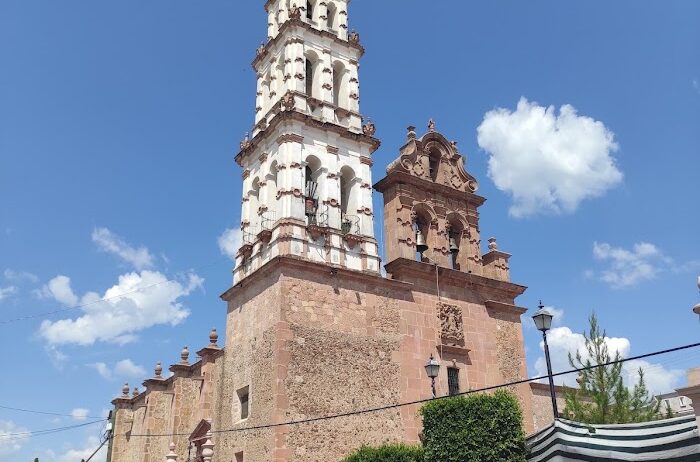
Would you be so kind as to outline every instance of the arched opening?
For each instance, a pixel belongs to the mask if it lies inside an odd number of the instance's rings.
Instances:
[[[307,0],[306,7],[306,17],[309,22],[313,22],[314,12],[314,6],[312,1],[311,0]]]
[[[321,162],[316,156],[308,156],[306,161],[304,181],[305,187],[305,214],[307,217],[307,224],[317,224],[319,197],[319,179],[321,175]]]
[[[462,242],[462,236],[464,229],[462,222],[457,217],[453,216],[448,218],[449,227],[448,236],[448,245],[450,265],[451,269],[460,270],[459,259]]]
[[[333,102],[335,106],[342,107],[346,106],[344,97],[346,93],[346,77],[345,79],[346,70],[344,65],[341,61],[336,61],[333,66]]]
[[[334,3],[330,2],[332,3],[328,3],[327,8],[327,29],[330,31],[334,31],[336,26],[335,25],[336,21],[337,9]]]
[[[262,84],[262,110],[263,118],[269,106],[269,100],[271,92],[271,79],[269,73],[265,75]]]
[[[355,178],[356,176],[354,170],[348,166],[344,166],[341,170],[340,182],[341,204],[341,211],[343,215],[352,214],[357,210],[355,184]]]
[[[248,195],[248,217],[250,225],[250,231],[255,234],[259,225],[259,217],[258,213],[260,206],[260,181],[257,177],[253,180],[251,188]]]
[[[414,224],[415,239],[416,245],[416,256],[415,254],[416,261],[424,262],[428,262],[430,261],[426,254],[428,247],[428,243],[431,219],[429,214],[422,210],[416,210],[416,216]]]
[[[268,220],[276,220],[278,213],[277,207],[278,203],[277,197],[278,187],[279,187],[278,182],[279,173],[277,161],[273,161],[271,165],[269,173],[266,178],[267,182],[267,202],[269,207]]]
[[[440,151],[437,149],[432,149],[429,154],[429,169],[430,177],[433,181],[437,181],[438,177],[441,155]]]
[[[313,64],[311,60],[307,58],[306,61],[305,84],[306,82],[306,93],[308,97],[313,97]]]

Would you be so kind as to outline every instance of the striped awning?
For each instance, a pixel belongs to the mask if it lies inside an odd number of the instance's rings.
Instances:
[[[530,452],[528,462],[546,462],[583,461],[598,462],[621,461],[668,461],[681,462],[700,461],[700,438],[694,415],[637,424],[607,425],[588,425],[562,419],[556,420],[552,425],[529,437],[527,441]]]

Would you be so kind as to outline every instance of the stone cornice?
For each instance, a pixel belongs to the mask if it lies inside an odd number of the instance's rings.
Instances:
[[[499,291],[510,298],[514,298],[524,293],[527,287],[509,282],[497,280],[473,274],[438,266],[439,278],[441,283],[450,284],[457,287],[480,286]],[[394,277],[400,279],[403,274],[410,275],[421,278],[430,278],[433,282],[435,278],[436,265],[403,258],[398,258],[385,265],[386,271]]]
[[[402,172],[392,172],[374,185],[374,189],[382,194],[395,184],[409,184],[417,187],[424,191],[435,193],[444,196],[472,203],[478,208],[486,202],[486,198],[469,192],[462,191],[437,183]]]
[[[294,38],[283,36],[288,29],[298,26],[303,28],[319,36],[329,38],[340,45],[357,50],[359,54],[358,58],[364,56],[365,50],[359,43],[355,43],[348,40],[343,40],[335,34],[327,31],[323,31],[315,28],[311,25],[299,19],[288,19],[279,29],[278,34],[273,38],[267,42],[252,62],[253,69],[257,71],[257,65],[266,59],[270,53],[270,49],[279,43]]]
[[[513,313],[519,316],[527,312],[527,308],[520,307],[515,305],[505,303],[491,300],[487,300],[485,303],[485,306],[490,309],[512,313]]]
[[[270,136],[278,135],[280,131],[274,130],[278,125],[286,121],[294,120],[302,122],[311,127],[332,132],[337,134],[344,138],[354,141],[367,144],[372,148],[372,152],[376,151],[379,147],[381,143],[378,139],[364,134],[351,132],[346,128],[330,122],[323,122],[314,118],[315,117],[294,110],[280,112],[274,116],[265,130],[260,132],[247,144],[246,148],[241,150],[235,157],[236,162],[239,166],[243,166],[243,158],[251,152],[255,152],[256,147]]]
[[[243,288],[255,283],[257,279],[266,277],[270,274],[277,272],[282,276],[286,273],[296,275],[303,271],[310,271],[319,274],[334,274],[340,280],[359,280],[367,283],[369,287],[378,288],[382,287],[410,291],[414,287],[411,283],[385,278],[374,272],[353,270],[338,266],[316,262],[292,255],[284,255],[273,258],[243,280],[221,294],[220,298],[225,301],[231,301]]]

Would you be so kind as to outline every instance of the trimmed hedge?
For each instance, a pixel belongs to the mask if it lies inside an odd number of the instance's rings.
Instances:
[[[433,401],[426,404],[421,410],[424,428],[423,435],[423,447],[425,460],[433,462],[525,462],[527,452],[524,432],[522,428],[522,413],[515,395],[505,390],[500,390],[492,394],[477,394]]]
[[[418,447],[401,444],[395,444],[382,446],[376,448],[368,447],[363,447],[358,450],[346,458],[343,462],[423,462],[424,460],[422,448]]]

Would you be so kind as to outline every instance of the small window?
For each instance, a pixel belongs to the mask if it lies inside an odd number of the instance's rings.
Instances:
[[[239,452],[235,454],[235,462],[244,462],[244,457],[243,452]]]
[[[459,368],[448,368],[448,382],[449,394],[450,396],[460,394],[459,377]]]
[[[247,386],[237,392],[239,400],[240,406],[240,419],[243,420],[248,418],[249,414],[249,387]]]
[[[683,407],[685,406],[685,401],[684,397],[680,396],[682,397],[679,397],[680,406]]]
[[[311,0],[307,1],[306,12],[306,16],[308,21],[312,21],[313,19],[313,5],[311,1],[309,1]]]

